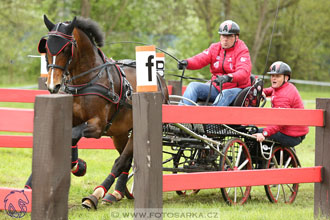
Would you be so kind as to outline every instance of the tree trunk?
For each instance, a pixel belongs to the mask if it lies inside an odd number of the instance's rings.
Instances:
[[[252,64],[255,64],[259,53],[264,42],[266,34],[271,25],[272,22],[275,22],[274,19],[278,19],[273,17],[276,12],[276,7],[274,8],[269,8],[268,5],[269,1],[268,0],[264,0],[264,1],[261,6],[259,12],[259,17],[257,29],[255,33],[254,41],[251,51],[251,60]],[[278,6],[278,10],[289,7],[290,6],[297,3],[298,0],[292,0],[290,1],[285,1],[281,4]]]
[[[123,0],[119,10],[118,12],[115,16],[115,18],[114,18],[110,28],[107,30],[106,35],[107,36],[111,35],[111,33],[116,26],[118,22],[121,15],[123,15],[128,3],[128,1],[127,0]]]
[[[215,23],[219,23],[220,15],[219,11],[213,10],[215,6],[215,2],[211,0],[195,0],[196,4],[194,4],[194,9],[198,17],[205,22],[205,25],[209,43],[210,44],[213,42],[214,38],[213,39],[215,31],[214,29]],[[227,0],[229,1],[231,0]]]
[[[90,17],[90,13],[91,7],[89,0],[81,0],[81,16],[86,18]]]
[[[223,5],[224,3],[224,8],[225,20],[231,19],[231,0],[224,0]]]

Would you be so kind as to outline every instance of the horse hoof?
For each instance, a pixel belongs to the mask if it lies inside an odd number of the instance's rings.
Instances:
[[[70,172],[74,173],[72,174],[78,177],[81,177],[85,175],[86,174],[87,166],[86,162],[83,160],[79,158],[78,159],[77,169],[73,171]]]
[[[89,196],[83,198],[82,201],[82,206],[85,208],[90,210],[91,209],[95,209],[96,211],[98,203],[98,199],[93,195],[89,195]]]
[[[109,193],[107,194],[106,195],[102,200],[102,204],[111,204],[117,202],[121,200],[123,196],[118,192],[116,191],[114,191],[114,194]]]
[[[102,200],[102,204],[111,204],[117,202],[117,200],[115,196],[109,193],[107,194],[106,195]]]
[[[127,188],[126,186],[125,191],[125,195],[127,198],[128,199],[134,199],[134,196]]]

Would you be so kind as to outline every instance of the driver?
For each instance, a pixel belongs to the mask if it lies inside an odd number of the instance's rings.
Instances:
[[[289,108],[304,109],[304,106],[302,100],[298,91],[294,85],[288,82],[291,76],[291,69],[289,65],[281,61],[278,61],[273,63],[270,67],[270,69],[267,73],[271,75],[271,87],[263,89],[264,94],[268,97],[271,96],[271,102],[272,108]],[[268,126],[264,128],[259,129],[259,133],[254,134],[252,135],[256,137],[257,141],[261,142],[265,140],[265,138],[278,142],[284,147],[293,147],[301,143],[304,139],[309,130],[307,126],[278,126]]]
[[[246,87],[251,86],[250,78],[252,66],[250,59],[249,50],[243,41],[239,39],[240,28],[237,23],[231,20],[227,20],[220,24],[218,33],[220,34],[220,41],[216,43],[211,44],[209,48],[198,54],[190,58],[178,62],[178,69],[182,70],[182,69],[186,68],[190,70],[194,70],[201,69],[210,63],[210,68],[212,84],[210,98],[209,100],[215,105],[220,106],[229,106],[241,90]],[[208,96],[210,88],[210,83],[191,82],[187,87],[183,96],[195,102],[198,100],[206,100]],[[219,84],[223,84],[222,89],[223,89],[221,97]],[[191,105],[193,104],[185,100],[181,100],[187,105]]]

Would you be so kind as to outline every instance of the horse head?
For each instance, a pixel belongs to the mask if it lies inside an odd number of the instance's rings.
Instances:
[[[60,89],[63,78],[69,74],[69,66],[72,60],[73,52],[76,43],[73,36],[73,32],[75,25],[76,21],[76,17],[70,22],[62,22],[55,24],[48,19],[46,15],[44,15],[44,22],[49,31],[47,36],[45,36],[49,38],[47,40],[44,36],[39,42],[38,49],[40,53],[46,53],[46,58],[48,73],[46,84],[48,89],[51,93],[57,93]]]

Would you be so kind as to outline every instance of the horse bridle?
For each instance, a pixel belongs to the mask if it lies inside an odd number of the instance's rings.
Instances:
[[[69,59],[67,61],[65,65],[65,66],[56,65],[55,63],[49,64],[48,63],[47,68],[56,69],[54,68],[60,69],[62,70],[65,77],[67,77],[69,74],[68,67],[72,61],[73,55],[73,48],[76,47],[76,42],[73,36],[74,35],[67,35],[62,33],[58,31],[50,31],[47,36],[47,37],[51,36],[58,37],[63,39],[68,42],[67,43],[55,56],[60,53],[63,49],[69,45],[71,45],[71,55]]]
[[[76,41],[73,35],[67,35],[61,32],[57,31],[50,31],[46,36],[42,38],[43,40],[46,37],[52,36],[59,37],[63,39],[67,42],[64,47],[60,49],[58,53],[56,55],[60,53],[63,49],[69,45],[71,45],[71,55],[64,66],[56,65],[55,63],[49,64],[48,63],[47,68],[55,69],[59,69],[63,71],[63,78],[61,83],[61,87],[65,86],[63,85],[65,84],[72,83],[73,80],[77,79],[97,70],[100,70],[98,74],[93,77],[89,84],[92,84],[97,79],[97,75],[99,78],[101,73],[106,67],[117,64],[116,63],[116,62],[107,61],[107,62],[101,65],[97,66],[78,75],[74,76],[69,79],[66,78],[68,78],[70,73],[68,69],[69,66],[72,61],[73,57],[73,48],[77,46]],[[48,60],[46,56],[47,62]]]

